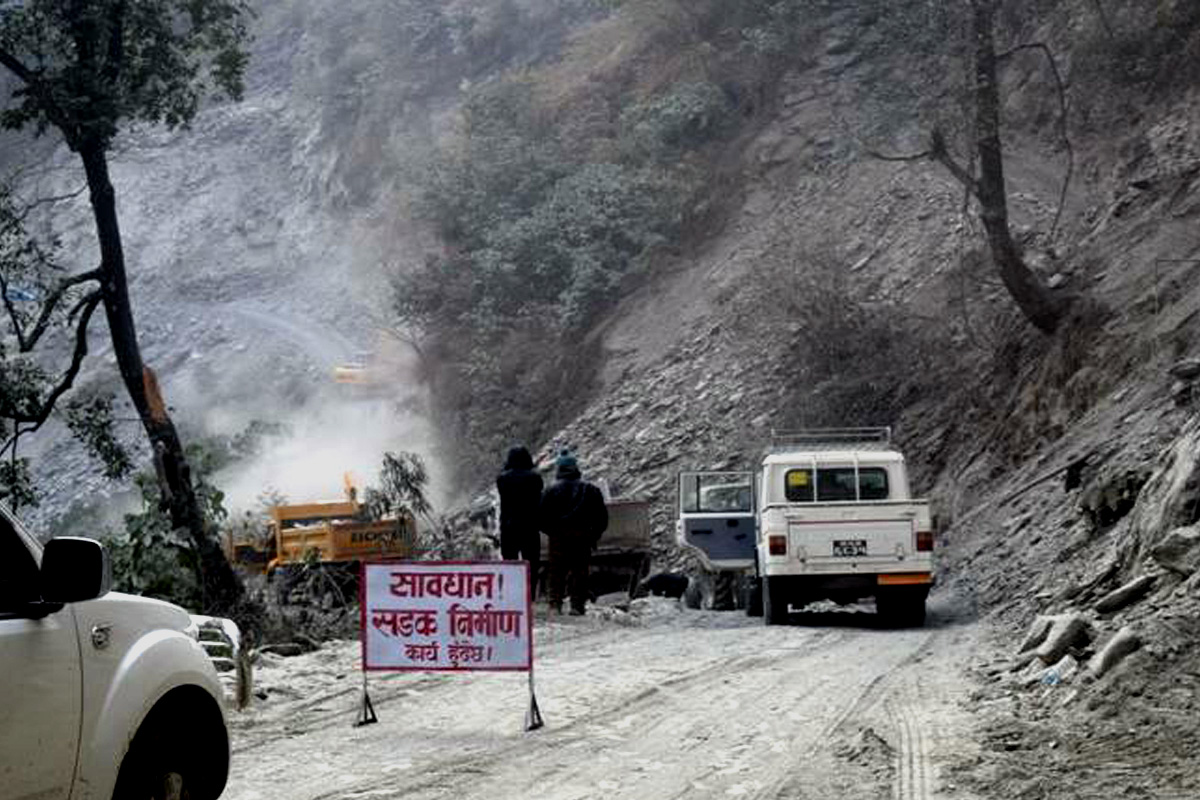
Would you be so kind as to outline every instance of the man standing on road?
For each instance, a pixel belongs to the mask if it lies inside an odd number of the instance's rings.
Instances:
[[[540,556],[540,534],[538,528],[538,515],[543,486],[542,478],[534,468],[532,457],[524,446],[515,446],[508,451],[503,470],[495,481],[500,499],[500,543],[502,558],[506,560],[524,559],[530,563],[531,590],[536,593]]]
[[[571,615],[583,615],[588,597],[588,573],[590,557],[608,523],[607,509],[600,489],[583,479],[575,458],[565,450],[557,459],[555,481],[542,495],[538,525],[549,536],[549,573],[548,592],[550,612],[561,614],[564,594],[570,595]]]

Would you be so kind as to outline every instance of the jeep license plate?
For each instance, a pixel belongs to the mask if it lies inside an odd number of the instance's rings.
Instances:
[[[832,546],[832,554],[836,557],[846,557],[867,556],[867,547],[866,540],[834,540]]]

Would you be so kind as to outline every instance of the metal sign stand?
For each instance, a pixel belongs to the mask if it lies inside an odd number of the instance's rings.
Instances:
[[[378,722],[378,719],[368,692],[366,671],[364,668],[363,673],[363,687],[362,704],[358,718],[353,727],[360,727]]]
[[[530,732],[541,728],[545,725],[539,709],[534,690],[534,674],[532,660],[529,669],[529,682],[530,706],[526,716],[526,732]]]

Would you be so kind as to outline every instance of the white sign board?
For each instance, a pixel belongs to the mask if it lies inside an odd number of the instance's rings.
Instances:
[[[363,667],[368,670],[530,670],[532,661],[531,600],[528,562],[416,562],[364,563],[361,584]]]

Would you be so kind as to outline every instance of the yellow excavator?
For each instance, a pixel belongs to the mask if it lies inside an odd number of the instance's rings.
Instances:
[[[365,560],[406,558],[413,556],[416,540],[416,521],[411,513],[378,520],[367,519],[352,477],[347,473],[344,478],[346,499],[295,504],[277,504],[271,507],[265,531],[244,531],[239,535],[230,532],[226,541],[226,550],[233,563],[244,570],[270,576],[279,569],[291,565],[325,564],[352,565]]]

